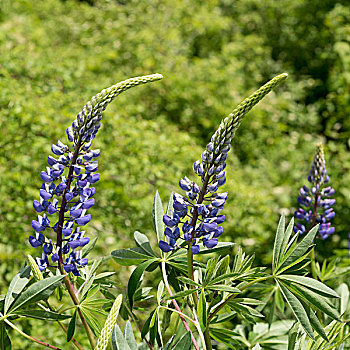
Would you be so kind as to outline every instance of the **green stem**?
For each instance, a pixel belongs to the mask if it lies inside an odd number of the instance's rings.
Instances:
[[[185,319],[182,315],[182,312],[180,308],[175,299],[172,299],[172,302],[175,308],[178,312],[180,318],[187,332],[188,330],[191,334],[192,343],[194,344],[196,350],[200,350],[195,338],[188,325]],[[173,296],[170,286],[168,282],[167,276],[166,274],[165,263],[163,260],[161,264],[164,283],[167,289],[169,296]]]
[[[47,343],[41,341],[27,334],[21,330],[7,319],[4,319],[5,322],[15,330],[23,336],[28,339],[41,345],[45,347],[47,347],[51,349],[62,350],[59,348],[54,346]]]
[[[205,329],[204,334],[204,338],[207,349],[208,350],[212,350],[212,346],[210,337],[209,332],[209,326]]]
[[[65,275],[64,280],[65,285],[70,296],[73,302],[77,307],[77,310],[80,318],[84,327],[89,340],[90,344],[93,350],[96,346],[96,341],[94,335],[85,318],[79,306],[80,306],[79,301],[76,295],[73,287],[67,275]],[[60,264],[60,269],[62,274],[64,274],[63,268]]]

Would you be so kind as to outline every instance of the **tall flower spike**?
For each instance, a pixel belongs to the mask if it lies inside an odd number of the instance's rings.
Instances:
[[[48,166],[40,175],[43,183],[39,192],[40,198],[33,201],[33,206],[37,213],[44,213],[38,216],[38,220],[33,220],[32,224],[35,234],[28,239],[33,248],[43,247],[42,259],[36,258],[36,262],[41,272],[49,267],[63,267],[66,272],[71,272],[76,275],[80,275],[78,269],[87,264],[87,259],[82,259],[80,248],[89,243],[89,237],[84,236],[85,232],[80,232],[80,226],[85,226],[91,219],[91,214],[86,213],[95,203],[94,196],[95,188],[90,186],[100,180],[100,174],[95,173],[98,169],[98,158],[101,150],[90,150],[91,142],[95,137],[101,125],[102,113],[110,103],[121,93],[132,87],[161,79],[163,75],[157,74],[128,79],[100,92],[87,103],[72,124],[66,131],[67,140],[73,143],[72,150],[60,140],[51,147],[52,153],[57,157],[49,156],[47,160]],[[51,228],[56,236],[56,243],[51,239],[48,232]]]
[[[331,226],[330,220],[334,219],[335,213],[332,208],[336,201],[331,198],[335,192],[333,188],[328,185],[329,181],[329,177],[327,174],[323,148],[322,144],[317,144],[312,164],[307,180],[311,184],[310,188],[304,185],[300,190],[300,194],[297,199],[297,200],[301,207],[293,214],[298,221],[294,228],[295,232],[307,233],[311,228],[318,224],[320,224],[318,233],[320,238],[325,239],[335,232],[335,228]]]
[[[207,248],[214,248],[218,243],[218,238],[223,232],[222,226],[217,226],[225,221],[225,215],[220,215],[229,193],[217,193],[218,189],[225,184],[226,180],[225,172],[227,155],[230,149],[232,140],[244,116],[267,94],[280,83],[286,79],[288,75],[285,73],[277,76],[264,85],[249,97],[240,103],[234,111],[222,121],[219,127],[212,137],[205,150],[201,156],[201,160],[196,161],[193,165],[193,169],[197,175],[201,178],[202,188],[197,184],[186,177],[179,182],[179,187],[186,192],[185,196],[176,193],[174,196],[173,212],[171,216],[164,215],[163,220],[166,226],[165,233],[166,241],[160,241],[159,246],[162,251],[168,252],[180,246],[176,243],[179,239],[188,242],[188,247],[194,255],[200,252],[200,242]],[[180,225],[183,234],[177,234]]]

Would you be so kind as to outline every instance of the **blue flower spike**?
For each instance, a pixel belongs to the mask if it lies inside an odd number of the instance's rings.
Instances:
[[[46,170],[40,172],[40,177],[43,182],[39,192],[39,197],[33,201],[34,210],[39,214],[38,219],[32,221],[32,227],[35,233],[29,237],[29,244],[35,248],[42,247],[43,251],[42,258],[35,258],[41,272],[50,267],[62,267],[67,273],[71,272],[75,275],[79,276],[79,269],[88,263],[88,258],[81,258],[81,248],[88,244],[90,240],[80,228],[88,224],[91,220],[91,214],[86,212],[95,205],[94,193],[96,189],[91,186],[100,180],[100,174],[96,172],[98,168],[98,158],[101,154],[100,149],[91,149],[92,141],[96,136],[101,126],[102,115],[107,106],[111,102],[121,93],[135,86],[162,79],[162,75],[158,74],[145,76],[128,79],[101,91],[86,104],[71,125],[66,130],[66,136],[69,144],[67,145],[60,141],[50,147],[53,155],[48,156]],[[171,244],[176,239],[171,238]]]
[[[330,179],[327,173],[323,147],[322,144],[318,144],[314,155],[312,165],[307,179],[310,184],[309,187],[305,186],[301,187],[296,201],[302,206],[294,213],[294,216],[297,220],[294,230],[295,232],[306,233],[313,227],[318,224],[320,224],[317,238],[326,239],[335,232],[335,228],[331,226],[330,221],[335,217],[335,213],[332,207],[336,202],[336,200],[331,198],[335,193],[334,189],[328,185]]]
[[[183,246],[182,242],[187,242],[186,249],[190,249],[193,254],[199,254],[202,245],[210,250],[218,244],[218,237],[223,233],[223,229],[221,225],[225,220],[225,215],[221,214],[228,197],[228,192],[218,193],[219,189],[226,183],[226,162],[228,153],[230,150],[232,140],[244,116],[267,94],[288,77],[285,73],[275,77],[255,92],[249,97],[240,103],[237,107],[227,118],[223,119],[219,127],[213,135],[210,140],[201,156],[201,158],[193,163],[193,169],[196,175],[200,178],[200,182],[197,183],[186,177],[180,179],[179,184],[180,190],[185,191],[185,195],[175,193],[173,196],[173,210],[171,215],[164,215],[163,220],[166,227],[164,232],[168,241],[159,241],[159,248],[166,253]],[[170,238],[169,230],[174,233],[177,228],[180,234]],[[180,240],[180,244],[175,243]]]

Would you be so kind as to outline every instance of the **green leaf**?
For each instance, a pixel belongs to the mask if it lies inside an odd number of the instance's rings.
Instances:
[[[113,350],[131,350],[118,325],[116,324],[114,327],[112,334],[112,342]]]
[[[162,205],[162,203],[158,192],[157,190],[154,198],[152,214],[153,220],[153,225],[155,230],[157,234],[158,242],[161,240],[164,240],[164,233],[165,227],[163,221],[164,211]]]
[[[169,297],[169,299],[175,299],[184,297],[192,294],[198,290],[196,289],[188,289],[190,290],[185,290],[177,293],[172,296]]]
[[[228,255],[227,255],[219,261],[215,268],[213,276],[215,278],[223,275],[230,272],[229,264],[230,260],[230,256]]]
[[[216,284],[223,281],[228,282],[228,281],[232,281],[232,279],[236,279],[238,276],[242,276],[240,275],[242,274],[234,272],[236,273],[230,273],[224,274],[215,278],[208,283],[207,286],[215,285]]]
[[[136,268],[135,269],[130,277],[128,284],[128,297],[131,310],[132,310],[134,301],[133,298],[134,295],[136,290],[137,289],[142,276],[147,267],[157,260],[155,259],[151,259],[153,260],[148,260],[142,263]]]
[[[277,308],[282,312],[280,313],[284,313],[284,302],[283,297],[279,289],[276,289],[275,294],[275,300]]]
[[[291,309],[293,313],[304,329],[310,338],[314,340],[313,330],[306,312],[300,300],[281,283],[278,280],[277,283],[283,295]]]
[[[124,330],[124,337],[126,340],[130,349],[131,350],[137,350],[137,345],[132,328],[130,321],[127,321]]]
[[[181,276],[177,277],[178,280],[184,283],[198,287],[200,287],[202,286],[198,283],[187,277],[183,276]]]
[[[134,239],[138,247],[142,249],[144,252],[144,253],[153,257],[157,257],[157,256],[152,249],[149,241],[146,235],[143,234],[138,231],[135,231],[134,234]]]
[[[7,312],[13,302],[20,294],[28,282],[31,274],[31,270],[30,266],[26,266],[22,268],[21,268],[20,272],[14,276],[14,277],[11,282],[6,295],[4,303],[4,314],[7,314]]]
[[[191,332],[189,331],[183,335],[179,341],[173,348],[173,350],[190,350],[191,348]]]
[[[170,216],[172,213],[174,209],[173,210],[173,205],[174,201],[173,196],[174,192],[172,192],[169,198],[168,205],[167,203],[166,215]]]
[[[198,301],[198,320],[201,328],[203,332],[204,332],[207,326],[207,309],[205,296],[205,292],[206,291],[202,290]]]
[[[235,312],[226,313],[218,315],[215,315],[211,322],[212,323],[220,323],[225,322],[229,320],[237,315],[237,312],[233,311]]]
[[[297,338],[299,325],[296,321],[288,332],[288,350],[295,350],[296,340]]]
[[[277,230],[274,243],[273,253],[273,257],[272,261],[273,269],[276,267],[279,261],[280,252],[282,243],[283,242],[283,238],[285,227],[285,217],[284,213],[282,213],[277,229]]]
[[[116,262],[123,266],[126,266],[137,265],[146,260],[152,259],[153,258],[148,255],[146,255],[142,249],[138,247],[134,248],[126,249],[119,249],[114,251],[113,250],[111,254]]]
[[[31,318],[45,320],[54,320],[52,321],[64,320],[72,317],[70,315],[62,314],[51,311],[41,310],[18,310],[14,312],[14,314]]]
[[[299,244],[296,245],[296,246],[289,256],[283,263],[279,269],[289,265],[296,261],[306,253],[310,247],[315,237],[315,236],[318,231],[318,227],[320,225],[318,225],[314,227],[313,227],[302,240]]]
[[[217,266],[218,261],[219,257],[212,257],[214,258],[210,258],[207,262],[207,264],[205,272],[204,284],[208,283],[212,277],[213,274],[216,266]]]
[[[95,316],[95,313],[100,313],[93,309],[87,308],[83,305],[80,306],[80,307],[83,314],[88,324],[96,337],[99,337],[100,333],[101,333],[102,327],[100,320]]]
[[[82,258],[86,257],[92,250],[95,246],[96,243],[98,239],[98,236],[96,236],[96,237],[91,240],[90,240],[88,244],[82,248]]]
[[[326,334],[322,326],[319,321],[314,312],[311,308],[309,308],[311,307],[301,300],[300,300],[302,303],[305,310],[307,314],[309,319],[312,326],[315,330],[322,338],[328,342],[328,339]]]
[[[6,330],[5,323],[4,321],[0,321],[0,349],[3,350],[11,350],[12,348],[11,340],[10,339]]]
[[[158,286],[157,293],[157,302],[159,306],[161,303],[162,298],[164,290],[164,282],[161,280]]]
[[[341,298],[340,307],[340,314],[343,315],[347,309],[348,304],[349,300],[349,290],[348,286],[344,283],[343,283],[338,287],[338,291],[339,293]]]
[[[279,278],[291,281],[308,287],[316,291],[322,292],[324,294],[329,297],[338,298],[339,298],[339,295],[334,291],[330,288],[321,282],[318,281],[312,278],[302,276],[294,275],[279,275],[278,278]]]
[[[290,288],[288,289],[294,289],[300,296],[320,310],[322,311],[333,319],[340,321],[340,317],[338,312],[335,307],[330,305],[324,297],[302,286],[293,284],[286,284],[289,282],[282,282]]]
[[[217,252],[221,252],[229,250],[235,245],[235,243],[227,242],[220,242],[213,248],[211,248],[201,247],[200,252],[196,255],[203,255],[212,253]]]
[[[63,275],[56,276],[50,277],[40,281],[36,282],[30,286],[27,290],[18,297],[12,306],[10,311],[13,312],[18,309],[22,307],[41,300],[47,299],[60,283],[64,277]]]
[[[241,290],[235,287],[233,287],[226,285],[219,285],[218,284],[214,285],[206,286],[206,290],[207,289],[226,292],[233,293],[241,293]]]
[[[141,331],[141,339],[144,339],[147,333],[149,332],[150,328],[150,324],[157,309],[153,310],[148,318],[145,322]]]
[[[69,342],[72,338],[74,336],[75,330],[76,321],[77,313],[77,309],[76,309],[70,321],[67,331],[67,342]]]

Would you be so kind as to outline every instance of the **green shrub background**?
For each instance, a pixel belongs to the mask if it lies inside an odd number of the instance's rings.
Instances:
[[[129,77],[159,72],[165,76],[162,81],[135,88],[125,93],[109,106],[104,115],[103,126],[94,143],[94,148],[101,148],[100,166],[101,180],[96,187],[96,205],[91,211],[93,219],[87,230],[91,237],[100,236],[93,256],[107,255],[114,249],[130,246],[132,235],[135,229],[152,236],[151,208],[154,194],[157,189],[165,202],[172,191],[178,191],[177,183],[183,175],[195,179],[191,168],[221,120],[247,95],[278,73],[289,72],[289,78],[248,114],[237,133],[228,159],[227,182],[224,189],[230,193],[224,212],[227,218],[222,239],[240,244],[249,252],[256,251],[257,263],[270,261],[273,237],[280,213],[284,211],[291,217],[295,209],[298,190],[306,181],[316,142],[325,141],[326,162],[332,185],[336,191],[336,233],[325,242],[317,242],[317,255],[322,259],[333,254],[346,255],[350,210],[350,157],[349,153],[350,141],[350,11],[346,1],[275,0],[211,0],[115,1],[3,0],[0,5],[0,294],[6,291],[9,281],[22,263],[26,254],[39,254],[27,244],[32,222],[36,215],[32,205],[33,199],[38,199],[41,182],[40,171],[45,169],[51,145],[59,139],[65,141],[65,130],[88,99],[104,88]],[[120,267],[110,264],[119,272]]]

